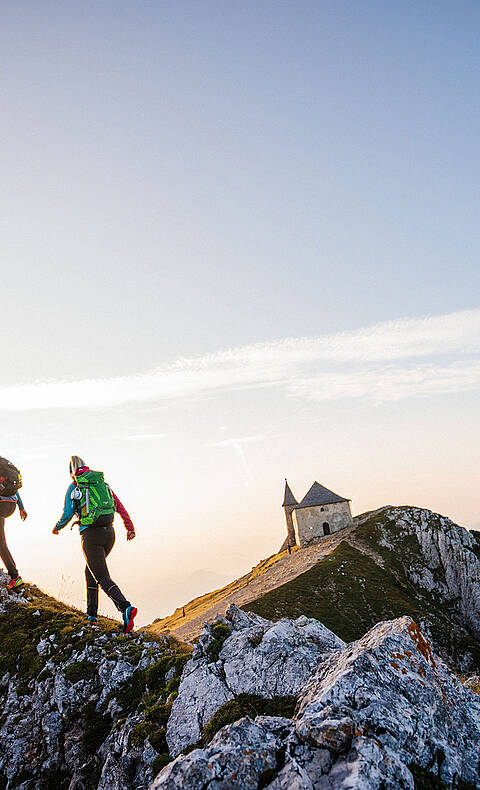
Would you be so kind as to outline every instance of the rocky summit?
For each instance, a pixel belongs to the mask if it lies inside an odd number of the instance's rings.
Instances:
[[[312,567],[283,584],[246,603],[243,608],[275,620],[284,617],[295,618],[302,614],[319,620],[347,642],[357,639],[380,620],[391,619],[407,614],[417,621],[439,655],[460,672],[480,672],[480,532],[466,530],[445,517],[426,509],[411,507],[386,507],[355,518],[355,528],[345,532],[345,538],[326,556],[321,555],[322,541],[317,544],[320,557]]]
[[[467,530],[444,516],[422,508],[389,506],[355,517],[354,524],[303,549],[295,549],[290,556],[286,550],[265,559],[244,576],[223,588],[187,603],[171,616],[152,624],[151,631],[155,633],[171,632],[188,641],[201,635],[204,621],[212,622],[218,614],[224,615],[232,603],[270,620],[295,619],[303,615],[318,620],[347,642],[358,639],[379,621],[409,615],[418,622],[438,653],[460,672],[480,672],[480,532]]]
[[[266,698],[297,696],[325,653],[344,647],[344,642],[317,621],[302,616],[295,621],[285,620],[273,623],[253,614],[247,614],[232,604],[225,618],[220,618],[211,626],[207,625],[183,674],[178,695],[173,705],[167,728],[167,740],[171,754],[175,755],[199,739],[203,729],[222,705],[240,695],[251,694]]]
[[[18,591],[7,591],[5,575],[0,575],[0,790],[243,790],[269,788],[276,790],[397,790],[480,790],[480,542],[477,535],[432,512],[415,508],[384,508],[363,516],[323,555],[321,545],[309,549],[309,568],[302,571],[297,552],[293,555],[298,573],[240,606],[232,603],[208,622],[191,645],[149,629],[124,636],[117,622],[101,617],[97,628],[87,625],[84,615],[28,585]]]
[[[415,622],[408,616],[396,620],[379,623],[357,642],[339,647],[323,633],[321,626],[310,621],[285,624],[283,650],[290,659],[296,648],[288,638],[304,627],[311,631],[316,647],[325,651],[317,654],[317,665],[307,680],[302,679],[295,714],[289,718],[270,715],[246,716],[222,728],[207,745],[179,757],[163,769],[153,784],[153,790],[196,790],[200,788],[243,790],[315,790],[422,788],[477,788],[480,782],[480,697],[464,685],[433,652]],[[180,705],[190,717],[190,706],[186,697],[192,674],[199,670],[193,659],[185,668],[176,704],[177,715],[169,737],[173,741]],[[237,632],[224,642],[216,667],[220,675],[231,662],[231,649],[239,641]],[[280,680],[280,690],[284,691],[278,643],[272,669]],[[253,683],[251,651],[247,649],[246,673],[248,686]],[[242,668],[239,662],[229,682],[242,684]],[[271,629],[270,624],[258,622],[258,632],[268,640]],[[241,623],[246,639],[251,628]],[[263,654],[258,663],[261,675],[264,662]],[[287,681],[290,689],[296,684],[291,676]],[[303,670],[300,666],[298,680],[302,678]]]

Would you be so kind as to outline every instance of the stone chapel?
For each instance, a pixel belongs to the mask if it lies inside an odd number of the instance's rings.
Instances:
[[[287,537],[281,549],[295,546],[304,547],[346,527],[353,523],[350,500],[337,494],[315,481],[301,501],[297,502],[285,478],[285,490],[283,504],[287,528]]]

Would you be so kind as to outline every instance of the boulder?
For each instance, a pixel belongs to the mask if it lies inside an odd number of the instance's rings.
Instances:
[[[479,745],[480,741],[480,697],[463,685],[434,652],[412,618],[405,617],[379,623],[357,642],[324,652],[309,678],[303,681],[297,713],[293,720],[259,716],[255,721],[245,718],[220,730],[207,747],[178,757],[159,773],[150,790],[196,790],[201,786],[211,790],[267,787],[271,790],[378,790],[414,789],[414,770],[429,772],[448,788],[457,787],[460,780],[474,788],[480,785]],[[232,649],[239,634],[232,633],[230,645],[225,644],[220,664],[233,655],[239,660],[238,652]],[[252,659],[250,650],[245,647],[248,666]]]
[[[274,623],[257,615],[244,612],[233,604],[228,610],[226,618],[220,617],[211,625],[206,625],[193,656],[184,669],[177,698],[174,702],[167,729],[167,740],[172,756],[176,756],[188,746],[198,741],[203,728],[222,705],[243,692],[268,698],[299,694],[312,672],[325,655],[343,648],[345,643],[319,622],[303,616],[294,621],[284,619]],[[220,625],[224,640],[220,646],[216,633]],[[212,653],[212,645],[216,645],[219,654]]]

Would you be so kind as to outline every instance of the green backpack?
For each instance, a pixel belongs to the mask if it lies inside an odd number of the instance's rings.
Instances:
[[[102,515],[114,514],[115,510],[114,500],[110,488],[105,482],[103,472],[89,470],[75,478],[78,489],[80,493],[80,505],[81,509],[80,518],[80,522],[81,526],[88,526],[92,524]]]

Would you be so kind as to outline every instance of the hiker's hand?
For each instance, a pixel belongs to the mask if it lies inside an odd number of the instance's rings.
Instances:
[[[135,537],[135,531],[134,529],[131,529],[127,530],[127,541],[130,541],[134,539]]]
[[[59,534],[59,530],[56,527],[52,530],[52,534],[57,535]]]
[[[27,517],[27,513],[25,509],[20,509],[20,516],[22,521],[25,521]]]

